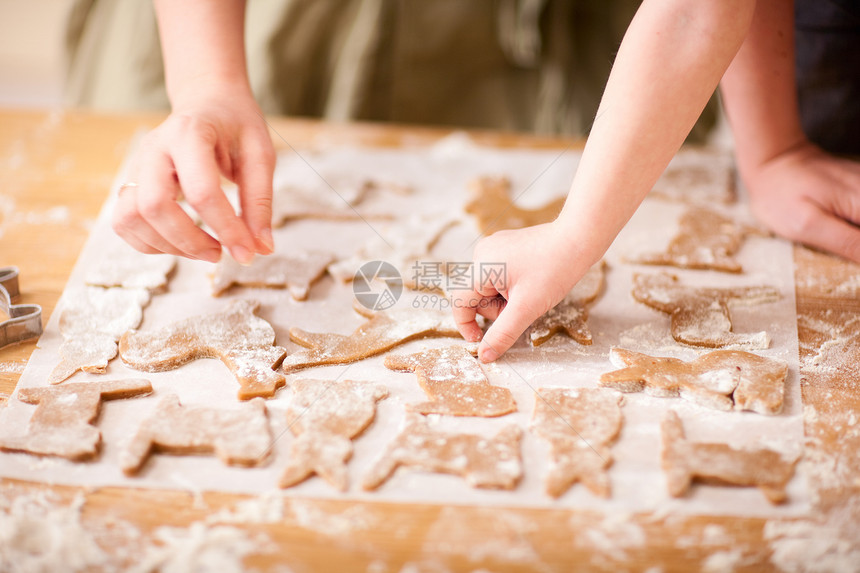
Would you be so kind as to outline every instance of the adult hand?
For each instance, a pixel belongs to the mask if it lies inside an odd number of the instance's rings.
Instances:
[[[571,239],[558,222],[515,230],[499,231],[477,243],[473,259],[474,289],[451,290],[453,314],[460,332],[467,341],[481,341],[482,331],[475,320],[478,313],[493,322],[479,346],[479,358],[484,362],[490,362],[501,356],[534,321],[561,301],[594,262],[576,255],[577,251],[571,247]],[[481,267],[501,272],[481,273]]]
[[[273,250],[271,227],[272,184],[275,154],[266,124],[249,90],[242,88],[231,90],[220,86],[208,92],[178,106],[163,123],[145,137],[140,149],[134,181],[138,185],[125,187],[120,194],[113,219],[114,230],[137,250],[146,253],[167,253],[214,262],[220,258],[223,245],[238,262],[250,263],[255,254],[270,254]],[[241,215],[237,215],[221,189],[220,175],[236,183],[239,189]],[[215,237],[200,229],[176,202],[182,196],[214,232]]]
[[[752,210],[759,220],[782,236],[840,255],[856,262],[860,262],[860,172],[860,163],[836,157],[807,142],[805,142],[744,173],[749,192]]]

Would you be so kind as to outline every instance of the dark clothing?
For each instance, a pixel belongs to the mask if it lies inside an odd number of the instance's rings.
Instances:
[[[797,0],[795,5],[796,27],[796,66],[800,111],[803,128],[810,140],[833,153],[860,155],[860,0]]]

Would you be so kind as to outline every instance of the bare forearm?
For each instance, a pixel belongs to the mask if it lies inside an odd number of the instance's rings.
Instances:
[[[246,69],[244,45],[244,22],[245,0],[156,0],[155,4],[163,53],[168,94],[174,106],[195,94],[210,89],[249,89]]]
[[[737,155],[742,173],[754,169],[804,141],[805,137],[800,125],[795,82],[793,0],[758,0],[749,35],[723,79],[721,86],[725,108],[734,133]]]
[[[746,35],[754,6],[753,0],[690,2],[682,0],[646,0],[638,11],[621,45],[567,202],[558,220],[576,236],[577,243],[595,257],[601,256],[650,190],[691,129]],[[590,222],[586,237],[580,229],[583,222]]]

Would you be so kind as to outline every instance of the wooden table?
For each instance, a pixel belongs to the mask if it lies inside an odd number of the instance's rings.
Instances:
[[[524,570],[568,571],[575,568],[680,571],[709,567],[739,570],[771,570],[799,559],[827,567],[826,558],[814,554],[830,547],[827,540],[840,537],[848,541],[835,551],[856,550],[860,534],[860,324],[860,267],[798,246],[795,251],[801,363],[810,365],[824,342],[830,356],[843,356],[839,361],[801,370],[805,437],[805,470],[810,478],[815,514],[783,525],[759,519],[733,517],[632,515],[623,523],[607,524],[604,514],[556,510],[498,509],[325,501],[302,501],[302,512],[288,507],[277,522],[240,524],[247,531],[266,535],[272,542],[244,559],[244,565],[272,571],[281,563],[296,571],[329,570],[398,571],[409,563],[417,571],[474,570]],[[47,322],[135,132],[158,125],[162,115],[107,116],[80,112],[0,110],[0,264],[20,267],[23,302],[41,304]],[[80,520],[116,565],[136,563],[142,541],[160,526],[186,527],[242,500],[243,496],[209,493],[194,497],[187,492],[152,491],[111,488],[89,491],[1,480],[0,502],[48,488],[61,504],[82,493],[85,498]],[[332,125],[305,120],[272,119],[273,128],[293,145],[312,146],[319,140],[390,146],[408,142],[430,142],[446,134],[443,130],[355,124]],[[36,344],[29,342],[0,350],[0,401],[7,399]],[[502,146],[566,147],[573,141],[494,133],[476,133],[481,142]],[[142,540],[117,542],[122,520],[134,525],[142,533]],[[796,539],[774,537],[793,526]],[[828,342],[827,328],[839,330],[838,340]]]

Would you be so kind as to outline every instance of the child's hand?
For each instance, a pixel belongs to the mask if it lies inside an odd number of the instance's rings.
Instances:
[[[503,354],[532,323],[536,319],[557,304],[595,262],[583,256],[570,236],[557,222],[516,230],[500,231],[479,241],[474,250],[474,289],[451,291],[454,316],[461,334],[469,341],[480,341],[482,332],[475,319],[477,313],[494,321],[479,346],[479,358],[485,362],[494,360]],[[504,272],[481,274],[482,263],[485,268]]]
[[[777,233],[791,239],[838,254],[856,262],[860,261],[860,163],[835,157],[810,144],[805,144],[779,156],[746,173],[745,177],[749,190],[752,210],[759,219]]]
[[[211,97],[201,97],[174,108],[173,113],[157,128],[147,135],[140,149],[134,182],[137,186],[126,186],[121,190],[113,220],[114,230],[136,249],[146,253],[168,253],[215,262],[220,258],[222,245],[228,249],[237,261],[249,263],[255,255],[272,253],[271,216],[272,184],[275,154],[267,127],[249,90],[239,89],[235,93],[221,92]],[[238,184],[242,216],[237,216],[221,189],[221,175]],[[175,201],[182,195],[214,231],[217,239],[200,229]]]

